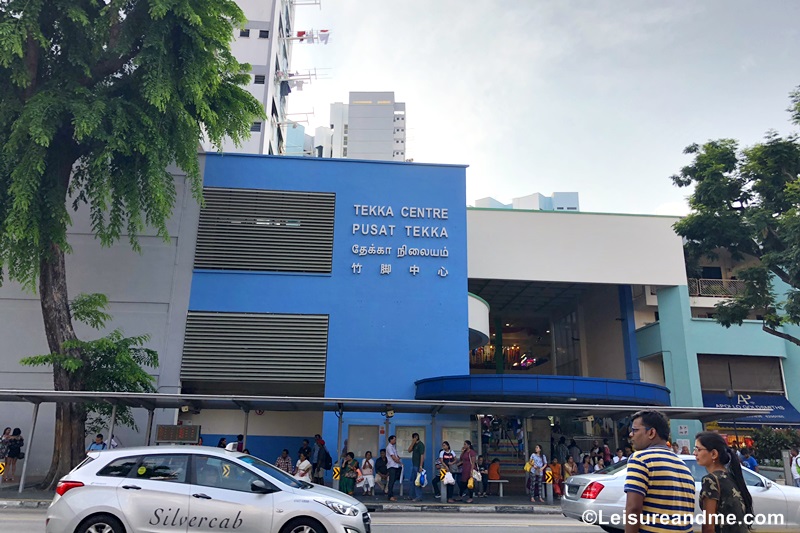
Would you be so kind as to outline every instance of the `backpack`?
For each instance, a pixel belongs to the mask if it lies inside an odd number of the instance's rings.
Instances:
[[[324,470],[331,470],[333,464],[332,457],[324,446],[320,452],[325,454],[322,457],[319,462]]]
[[[798,474],[800,474],[800,456],[796,457],[795,457],[794,461],[795,469]]]

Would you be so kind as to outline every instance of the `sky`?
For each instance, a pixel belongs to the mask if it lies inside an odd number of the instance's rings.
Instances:
[[[687,145],[719,138],[737,138],[744,146],[759,142],[770,128],[784,134],[793,131],[787,111],[789,92],[800,83],[800,1],[680,0],[672,2],[532,0],[322,0],[321,6],[296,6],[295,30],[331,30],[329,44],[294,44],[292,70],[317,69],[317,80],[288,96],[289,113],[309,113],[306,133],[329,122],[329,103],[348,101],[349,91],[394,91],[396,100],[407,104],[407,155],[416,162],[467,164],[467,204],[487,195],[508,204],[512,198],[539,192],[579,191],[581,211],[677,215],[686,214],[688,190],[675,187],[669,178],[692,160],[682,152]]]

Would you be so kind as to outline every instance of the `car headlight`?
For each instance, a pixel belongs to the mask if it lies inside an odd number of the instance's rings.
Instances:
[[[350,516],[358,516],[359,512],[358,508],[338,501],[330,500],[314,500],[318,503],[324,505],[336,513],[341,515]]]

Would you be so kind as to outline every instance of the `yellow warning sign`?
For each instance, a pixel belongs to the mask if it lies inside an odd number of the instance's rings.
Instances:
[[[447,470],[445,469],[441,469],[439,473],[440,475],[440,480],[444,480],[445,476],[447,472]]]
[[[544,479],[545,483],[552,484],[554,481],[554,476],[552,471],[548,470],[545,473]]]
[[[340,467],[336,466],[338,467],[333,467],[333,479],[338,480],[340,479]]]
[[[229,477],[231,472],[231,469],[229,464],[223,464],[222,467],[222,473],[223,477]]]
[[[4,474],[5,470],[5,465],[4,463],[0,463],[0,475]]]

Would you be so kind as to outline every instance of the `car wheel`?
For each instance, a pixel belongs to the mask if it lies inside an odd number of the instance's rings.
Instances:
[[[603,530],[609,533],[623,533],[623,530],[618,529],[608,526],[603,525],[605,526],[600,526]]]
[[[78,526],[75,533],[124,533],[125,531],[121,522],[113,516],[106,514],[102,514],[89,517]]]
[[[306,517],[294,518],[283,527],[280,533],[327,533],[326,529],[317,521],[311,518]]]

